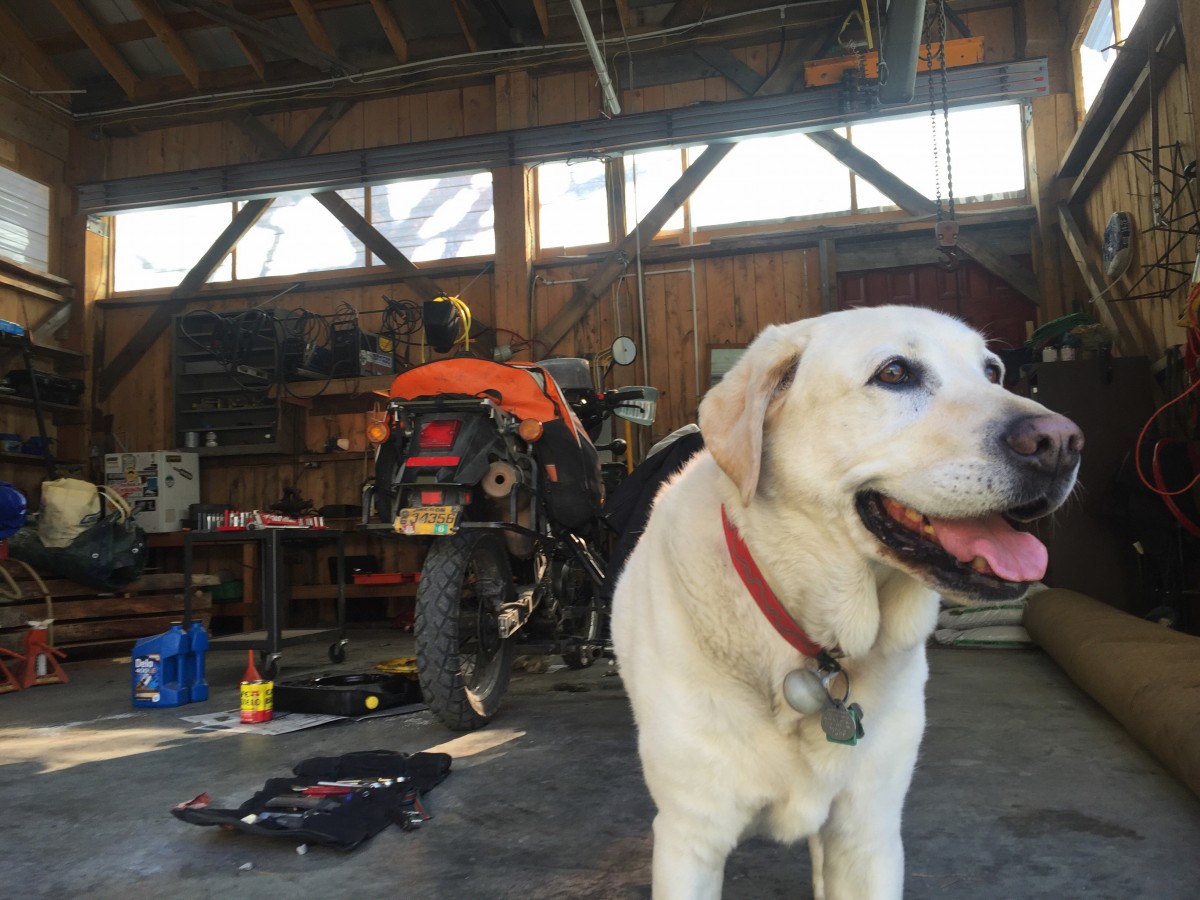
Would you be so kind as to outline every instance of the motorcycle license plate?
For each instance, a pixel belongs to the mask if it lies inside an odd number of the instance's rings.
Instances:
[[[394,523],[394,530],[398,533],[412,535],[445,535],[454,534],[457,530],[462,507],[458,506],[427,506],[429,507],[404,508],[400,510]]]

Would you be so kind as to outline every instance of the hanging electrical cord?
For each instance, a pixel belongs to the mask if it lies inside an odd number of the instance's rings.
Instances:
[[[1199,472],[1184,486],[1174,490],[1167,490],[1161,483],[1161,472],[1158,459],[1161,442],[1156,443],[1154,453],[1155,484],[1144,475],[1141,459],[1141,448],[1151,426],[1166,410],[1185,399],[1200,387],[1200,373],[1193,369],[1185,372],[1185,378],[1191,380],[1191,384],[1176,396],[1158,408],[1146,422],[1140,432],[1134,448],[1134,460],[1136,472],[1141,483],[1149,490],[1165,499],[1181,495],[1188,491],[1200,482]],[[1195,313],[1200,304],[1200,283],[1194,283],[1189,293],[1187,305],[1188,338],[1189,344],[1200,337],[1200,321]]]

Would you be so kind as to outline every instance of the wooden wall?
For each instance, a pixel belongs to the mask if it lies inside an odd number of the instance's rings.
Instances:
[[[1196,235],[1179,235],[1154,226],[1151,202],[1151,176],[1147,168],[1151,146],[1151,115],[1148,110],[1087,195],[1077,199],[1075,212],[1093,262],[1100,269],[1103,232],[1113,211],[1132,213],[1134,254],[1130,270],[1112,286],[1104,300],[1111,313],[1092,301],[1074,266],[1065,263],[1064,287],[1072,293],[1074,306],[1125,332],[1122,348],[1126,355],[1144,355],[1157,362],[1167,349],[1184,341],[1184,330],[1176,324],[1187,297],[1186,275],[1145,267],[1161,260],[1173,263],[1176,269],[1189,273],[1197,259]],[[1154,85],[1162,163],[1179,169],[1196,160],[1200,144],[1200,125],[1196,113],[1200,83],[1200,48],[1193,38],[1200,26],[1200,11],[1195,3],[1179,3],[1182,12],[1187,59],[1163,81]],[[1173,213],[1182,218],[1176,226],[1185,230],[1196,226],[1197,182],[1163,172],[1165,204],[1172,184],[1181,190]],[[1085,26],[1098,0],[1072,0],[1062,6],[1069,41]],[[1160,298],[1125,299],[1170,290]],[[1172,243],[1178,244],[1170,254],[1166,252]],[[1174,0],[1151,0],[1173,4]],[[1179,144],[1178,156],[1172,147]],[[1059,186],[1065,192],[1069,183]]]
[[[64,224],[70,214],[71,199],[66,176],[70,130],[68,119],[5,82],[0,82],[0,165],[51,187],[50,275],[68,276],[75,236]],[[30,331],[67,301],[72,289],[68,281],[2,265],[0,269],[0,318],[18,323]],[[21,84],[49,88],[60,86],[46,81],[42,73],[27,63],[16,48],[0,37],[0,70]],[[34,491],[46,472],[38,463],[5,456],[0,459],[0,480],[10,481],[28,494]],[[38,434],[33,410],[0,403],[0,430],[27,438]],[[62,439],[66,454],[77,455],[82,448],[50,420],[47,427],[49,436]],[[83,337],[77,322],[62,331],[63,346],[79,348]],[[22,367],[21,358],[0,352],[1,376],[13,366]]]

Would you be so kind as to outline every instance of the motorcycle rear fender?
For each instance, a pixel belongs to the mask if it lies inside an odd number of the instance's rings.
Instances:
[[[399,455],[405,464],[398,469],[398,483],[407,485],[422,482],[468,485],[476,485],[487,471],[492,458],[504,451],[503,439],[486,412],[475,413],[435,413],[415,417],[411,438]],[[462,422],[451,448],[426,451],[420,445],[419,436],[422,422],[456,420]],[[458,458],[454,464],[437,466],[409,464],[409,460],[439,457]]]

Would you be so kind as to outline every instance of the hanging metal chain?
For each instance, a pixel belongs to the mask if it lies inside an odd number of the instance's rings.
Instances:
[[[936,198],[936,218],[939,223],[943,220],[943,207],[941,187],[936,105],[934,91],[934,54],[932,40],[933,28],[931,18],[931,7],[927,7],[924,28],[925,61],[927,70],[927,86],[929,101],[932,152]]]
[[[946,42],[947,38],[945,0],[937,0],[937,19],[940,47],[939,54],[940,71],[939,75],[944,129],[948,215],[952,220],[955,216],[955,203],[953,187],[948,92],[948,79],[946,57]]]
[[[925,39],[925,55],[930,112],[936,200],[936,220],[935,231],[938,248],[947,254],[949,263],[953,265],[956,260],[958,225],[956,221],[952,173],[947,71],[946,62],[946,25],[945,0],[938,0],[927,8],[927,17],[924,25]],[[938,73],[940,84],[945,164],[947,180],[947,202],[943,208],[937,120],[938,108],[934,88],[934,67],[935,57],[938,64]],[[938,46],[936,53],[933,48],[935,39]]]

